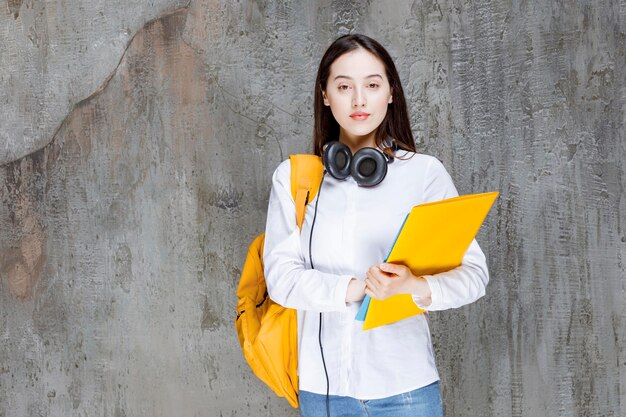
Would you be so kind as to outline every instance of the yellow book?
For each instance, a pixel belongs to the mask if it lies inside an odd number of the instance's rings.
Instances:
[[[431,275],[451,270],[460,265],[463,257],[498,195],[498,191],[486,193],[466,195],[415,206],[408,215],[391,250],[386,262],[407,265],[415,276]],[[401,320],[425,312],[414,303],[411,294],[399,294],[383,300],[372,299],[364,301],[356,319],[364,319],[363,329],[366,330]]]

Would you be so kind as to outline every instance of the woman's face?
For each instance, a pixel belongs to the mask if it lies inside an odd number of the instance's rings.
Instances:
[[[384,119],[387,112],[388,104],[392,102],[391,90],[383,62],[373,54],[362,48],[358,48],[340,56],[332,63],[325,91],[323,91],[324,104],[329,107],[340,128],[339,140],[349,146],[353,152],[365,146],[375,147],[375,132]]]

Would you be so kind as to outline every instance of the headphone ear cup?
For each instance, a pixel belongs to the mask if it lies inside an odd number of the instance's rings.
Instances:
[[[350,169],[352,162],[352,154],[348,146],[338,141],[333,141],[328,143],[324,146],[324,150],[322,154],[322,161],[327,172],[336,179],[342,180],[346,178],[350,175],[351,169]]]
[[[350,175],[354,178],[359,186],[366,187],[371,187],[379,184],[385,178],[387,171],[388,158],[379,149],[369,148],[363,148],[356,152],[352,159]]]

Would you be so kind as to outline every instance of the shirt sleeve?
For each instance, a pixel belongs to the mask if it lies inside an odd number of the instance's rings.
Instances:
[[[431,290],[431,304],[427,306],[420,305],[420,299],[415,296],[413,298],[418,307],[430,311],[442,310],[459,307],[473,302],[485,295],[485,290],[489,277],[485,256],[474,238],[463,257],[461,265],[449,271],[432,275],[423,276]],[[436,201],[459,196],[450,176],[441,162],[433,157],[426,172],[424,190],[425,202]]]
[[[282,306],[301,310],[324,311],[340,311],[348,308],[345,299],[348,285],[353,276],[326,273],[307,267],[301,247],[301,234],[295,220],[296,216],[295,203],[291,194],[290,177],[290,161],[286,160],[274,171],[267,215],[263,258],[265,278],[268,292],[271,299]]]

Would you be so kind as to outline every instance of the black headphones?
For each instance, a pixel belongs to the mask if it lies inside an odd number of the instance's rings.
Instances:
[[[353,177],[359,186],[366,187],[372,187],[379,184],[385,178],[387,171],[387,165],[393,162],[393,157],[376,148],[369,147],[365,147],[359,150],[353,155],[347,145],[337,141],[330,141],[323,146],[322,157],[322,161],[326,171],[333,177],[339,180],[345,180],[349,175]],[[391,142],[391,148],[394,152],[398,149],[395,140]]]

